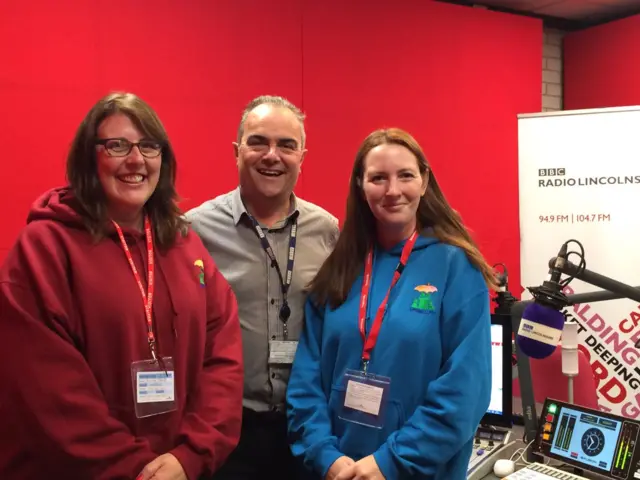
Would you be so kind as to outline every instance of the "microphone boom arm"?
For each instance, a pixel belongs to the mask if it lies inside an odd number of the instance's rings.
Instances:
[[[577,266],[564,258],[553,257],[549,262],[549,267],[554,268],[567,275],[603,289],[604,290],[583,293],[566,295],[565,300],[565,306],[585,303],[589,303],[626,298],[640,302],[640,286],[633,287],[592,271]],[[538,420],[532,382],[529,358],[523,354],[516,341],[516,356],[518,364],[518,375],[520,382],[522,407],[526,441],[530,442],[536,438]],[[514,332],[518,332],[524,309],[535,300],[524,300],[513,303],[511,310],[512,327]],[[528,461],[539,461],[532,452],[526,455]],[[640,341],[636,344],[636,348],[640,348]]]
[[[580,268],[574,264],[564,259],[557,257],[553,257],[549,262],[550,268],[555,268],[565,274],[618,295],[618,298],[627,298],[640,303],[640,288],[631,286],[620,282],[595,272],[586,269]]]

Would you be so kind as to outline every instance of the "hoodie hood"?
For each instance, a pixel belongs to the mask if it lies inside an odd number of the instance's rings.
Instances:
[[[427,228],[420,232],[413,248],[413,252],[424,249],[431,245],[440,243],[440,239],[436,238],[431,228]],[[390,256],[400,257],[404,246],[408,240],[405,239],[387,250],[382,249],[379,245],[376,248],[376,254],[383,253]]]
[[[27,218],[27,224],[39,220],[50,220],[62,223],[68,226],[79,228],[84,228],[83,220],[79,212],[82,208],[69,186],[52,189],[42,194],[32,205]]]

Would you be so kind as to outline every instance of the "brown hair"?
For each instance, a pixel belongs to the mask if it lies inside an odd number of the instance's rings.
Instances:
[[[310,292],[314,301],[321,305],[327,303],[334,309],[344,302],[364,263],[365,256],[376,240],[376,221],[363,195],[362,186],[365,158],[372,149],[383,144],[395,144],[403,146],[415,155],[421,175],[428,176],[427,192],[420,200],[417,212],[418,229],[432,228],[435,236],[441,241],[461,248],[465,252],[471,263],[479,269],[490,288],[496,288],[495,275],[491,266],[486,262],[473,239],[464,226],[458,213],[451,208],[428,165],[424,153],[415,139],[402,129],[392,128],[373,131],[362,143],[356,155],[352,171],[344,225],[335,247],[322,266],[310,286]]]
[[[98,176],[96,149],[97,130],[102,121],[109,116],[118,113],[126,114],[138,129],[148,138],[159,142],[162,146],[162,163],[159,180],[156,189],[146,203],[145,209],[152,222],[155,240],[159,248],[165,249],[173,245],[179,232],[184,236],[187,231],[187,225],[177,204],[178,196],[175,188],[176,172],[176,158],[164,127],[155,111],[144,101],[134,94],[117,92],[105,96],[94,105],[82,121],[77,131],[67,158],[66,173],[71,187],[80,204],[84,221],[96,241],[105,235],[108,223],[106,197]]]

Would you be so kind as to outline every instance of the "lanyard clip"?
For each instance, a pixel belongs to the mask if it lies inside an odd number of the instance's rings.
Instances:
[[[157,358],[155,346],[155,341],[150,339],[149,342],[149,346],[153,361],[157,362],[158,359]]]
[[[369,362],[370,361],[363,358],[362,361],[362,370],[366,375],[367,371]]]
[[[149,340],[149,345],[153,361],[159,365],[161,369],[165,371],[166,376],[168,377],[168,372],[164,361],[162,357],[158,357],[156,353],[155,342],[155,340]]]

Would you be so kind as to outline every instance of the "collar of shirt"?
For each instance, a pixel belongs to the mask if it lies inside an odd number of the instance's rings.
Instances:
[[[234,223],[237,226],[244,216],[248,216],[248,213],[243,202],[240,191],[239,185],[233,192],[231,199],[231,206]],[[295,194],[292,192],[291,197],[290,213],[284,219],[276,224],[273,228],[282,228],[299,215],[299,211],[297,205],[297,200]]]

